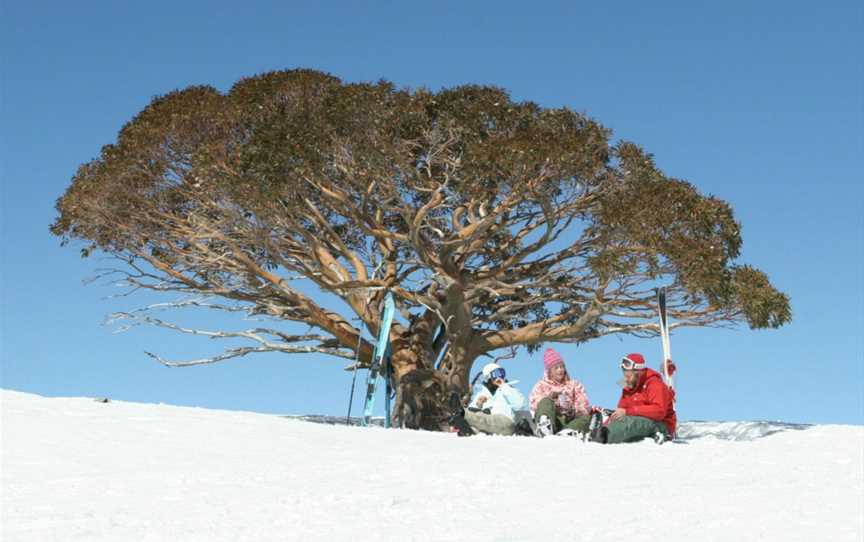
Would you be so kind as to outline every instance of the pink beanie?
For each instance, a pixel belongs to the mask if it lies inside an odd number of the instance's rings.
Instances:
[[[563,364],[564,360],[558,352],[551,348],[547,348],[544,354],[544,369],[548,370],[549,369],[560,363]]]

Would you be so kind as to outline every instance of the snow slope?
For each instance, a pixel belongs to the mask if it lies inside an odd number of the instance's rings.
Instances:
[[[2,495],[0,514],[2,542],[53,540],[169,541],[372,540],[726,540],[864,540],[864,426],[774,426],[775,431],[755,430],[746,424],[690,424],[691,433],[683,443],[604,446],[563,438],[475,437],[318,424],[270,415],[122,402],[99,403],[87,398],[48,398],[4,390],[0,396]],[[738,428],[752,440],[727,440]]]

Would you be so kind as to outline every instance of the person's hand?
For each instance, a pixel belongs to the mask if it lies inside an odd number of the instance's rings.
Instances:
[[[618,408],[610,415],[609,420],[611,421],[615,421],[626,416],[626,410],[623,408]]]
[[[486,396],[479,396],[477,400],[477,406],[480,407],[487,401],[488,397]]]
[[[666,359],[664,363],[664,369],[667,373],[670,376],[674,375],[677,369],[677,367],[674,362],[670,359]]]

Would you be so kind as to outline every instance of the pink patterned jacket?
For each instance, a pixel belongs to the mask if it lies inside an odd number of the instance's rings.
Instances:
[[[551,380],[548,373],[535,384],[530,394],[529,400],[531,413],[534,414],[538,402],[556,391],[560,393],[556,402],[558,412],[568,418],[588,415],[590,411],[590,404],[583,386],[579,381],[572,379],[567,375],[563,383],[557,383]]]

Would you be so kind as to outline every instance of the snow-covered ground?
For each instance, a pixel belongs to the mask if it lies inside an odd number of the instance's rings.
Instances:
[[[684,441],[657,446],[652,442],[613,446],[586,444],[572,438],[476,437],[319,424],[271,415],[122,402],[99,403],[87,398],[50,398],[4,390],[0,396],[2,490],[0,539],[4,542],[52,540],[168,541],[375,540],[529,541],[576,540],[695,540],[864,541],[864,426],[793,426],[778,424],[688,424]]]

